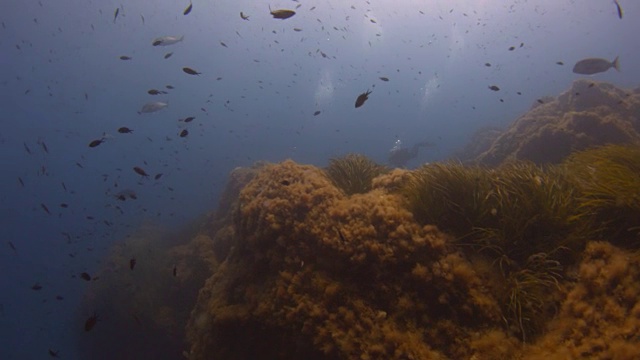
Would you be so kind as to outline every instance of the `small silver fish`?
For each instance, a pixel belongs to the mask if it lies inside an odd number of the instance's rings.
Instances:
[[[168,106],[168,104],[163,102],[150,102],[145,104],[139,112],[140,114],[143,113],[149,113],[156,112],[163,109]]]
[[[611,63],[608,59],[596,58],[589,58],[581,60],[576,63],[573,68],[573,72],[577,74],[591,75],[593,74],[605,72],[611,68],[614,68],[618,71],[620,71],[619,59],[617,56]]]
[[[182,41],[184,39],[184,35],[182,36],[166,36],[155,38],[152,43],[153,46],[166,46],[175,44]]]

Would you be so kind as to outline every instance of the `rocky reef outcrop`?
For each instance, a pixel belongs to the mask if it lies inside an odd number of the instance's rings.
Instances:
[[[550,97],[536,101],[530,110],[516,120],[505,130],[497,136],[493,135],[488,145],[480,148],[476,145],[471,145],[458,155],[463,161],[471,161],[492,166],[496,166],[511,160],[529,160],[539,164],[548,163],[558,163],[573,152],[608,144],[640,144],[640,88],[630,90],[618,88],[611,84],[584,79],[574,81],[570,89],[556,97]]]

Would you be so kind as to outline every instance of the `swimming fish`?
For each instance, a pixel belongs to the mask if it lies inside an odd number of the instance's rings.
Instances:
[[[23,145],[26,152],[31,155],[32,153],[30,149],[24,141],[23,144]]]
[[[48,349],[48,352],[51,357],[55,358],[59,358],[59,351],[55,351],[51,349]]]
[[[170,53],[166,53],[164,56],[164,59],[167,59],[173,55],[173,52],[168,52]]]
[[[114,15],[114,17],[113,22],[115,23],[117,18],[119,14],[119,10],[121,9],[117,8],[116,9]]]
[[[270,14],[276,19],[286,19],[291,17],[295,15],[295,11],[291,10],[283,9],[271,10],[270,6],[269,5]]]
[[[619,0],[614,0],[614,4],[616,5],[617,11],[617,12],[619,19],[622,19],[623,15],[623,11],[618,1]]]
[[[40,204],[43,210],[49,215],[51,215],[51,213],[48,208],[44,203],[42,203]]]
[[[158,111],[163,109],[168,106],[168,104],[163,102],[150,102],[143,105],[142,109],[138,112],[139,114],[144,113],[150,113]]]
[[[589,58],[581,60],[576,63],[573,68],[573,72],[577,74],[581,74],[590,75],[605,72],[611,68],[614,68],[618,71],[620,71],[619,58],[617,57],[611,62],[606,59],[598,58]]]
[[[118,57],[122,60],[126,60],[124,61],[128,60],[130,60],[133,58],[128,56],[123,55],[123,56]]]
[[[191,116],[189,117],[188,117],[182,120],[183,122],[188,123],[194,120],[196,118],[192,116]]]
[[[240,13],[240,17],[244,20],[249,20],[249,16],[248,15],[244,15],[242,11]]]
[[[128,133],[132,133],[133,131],[133,130],[127,127],[121,127],[116,130],[120,133],[124,133],[122,134]]]
[[[499,87],[495,85],[490,85],[492,86],[488,86],[489,89],[493,91],[499,91],[500,89]]]
[[[80,275],[81,278],[86,281],[91,281],[91,276],[86,272],[82,272]]]
[[[38,144],[40,144],[45,152],[48,154],[49,153],[48,148],[43,140],[38,140]]]
[[[88,318],[85,322],[84,330],[87,332],[93,329],[93,328],[96,324],[98,320],[98,317],[96,313],[94,311],[94,314]]]
[[[146,172],[145,170],[140,167],[136,166],[137,167],[133,167],[134,172],[135,172],[140,175],[144,177],[148,177],[149,176]]]
[[[314,112],[313,115],[314,116],[316,116],[320,114],[321,112],[322,111],[318,110]]]
[[[192,69],[188,67],[183,67],[183,72],[184,72],[191,75],[199,75],[202,73],[195,71],[197,70]]]
[[[136,194],[133,190],[125,189],[115,194],[114,196],[117,200],[121,201],[125,201],[129,198],[130,199],[136,200],[137,199],[137,195]]]
[[[149,91],[148,89],[148,94],[152,95],[167,94],[167,92],[165,91],[163,91],[155,89],[150,89]]]
[[[192,8],[192,3],[190,3],[185,9],[183,12],[183,15],[187,15],[191,12]]]
[[[97,139],[90,142],[88,146],[92,148],[96,147],[103,143],[106,140],[103,138],[99,139]]]
[[[364,104],[367,99],[368,101],[368,95],[372,93],[370,92],[372,91],[368,90],[366,92],[359,95],[356,100],[355,104],[355,108],[359,108],[360,107]]]
[[[188,131],[187,129],[183,129],[179,134],[179,136],[183,138],[187,136],[188,135]]]
[[[380,80],[387,82],[389,81],[389,78],[385,77],[379,77]]]
[[[131,270],[133,270],[136,264],[136,260],[135,258],[131,258],[129,262],[130,271]]]
[[[182,41],[184,38],[184,36],[165,36],[154,39],[152,43],[153,46],[166,46],[175,44]]]

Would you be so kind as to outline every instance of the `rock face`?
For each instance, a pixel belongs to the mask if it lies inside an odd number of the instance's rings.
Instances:
[[[492,166],[496,166],[510,160],[529,160],[538,164],[549,163],[558,163],[572,152],[607,144],[640,144],[640,89],[628,90],[618,88],[610,84],[582,79],[574,82],[570,89],[556,98],[542,99],[536,102],[528,112],[519,118],[505,131],[494,140],[488,148],[466,153],[462,160],[470,160]]]

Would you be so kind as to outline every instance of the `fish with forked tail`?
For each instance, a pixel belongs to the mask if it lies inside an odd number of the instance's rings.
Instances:
[[[605,72],[609,70],[610,68],[614,68],[618,71],[620,71],[619,57],[616,57],[611,63],[609,60],[600,58],[589,58],[581,60],[576,63],[573,68],[573,72],[577,74],[590,75]]]

